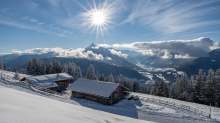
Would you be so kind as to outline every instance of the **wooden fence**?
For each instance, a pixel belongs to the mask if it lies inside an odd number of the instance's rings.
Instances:
[[[158,102],[163,104],[167,104],[168,105],[182,108],[188,110],[192,111],[203,116],[211,118],[211,113],[208,113],[204,111],[202,111],[197,108],[196,108],[189,106],[181,104],[179,104],[172,102],[159,99],[152,98],[146,97],[144,97],[145,99],[149,101]],[[140,96],[140,94],[137,95]]]

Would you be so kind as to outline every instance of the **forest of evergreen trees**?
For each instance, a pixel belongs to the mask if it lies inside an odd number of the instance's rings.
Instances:
[[[86,74],[85,79],[96,80],[106,82],[110,82],[119,83],[123,85],[129,89],[129,91],[134,92],[149,94],[157,96],[167,97],[175,99],[203,104],[215,106],[219,107],[220,103],[220,69],[217,69],[215,73],[212,69],[209,70],[208,75],[200,69],[197,77],[191,76],[190,80],[185,72],[180,76],[178,76],[175,83],[174,82],[170,88],[162,78],[160,82],[155,80],[154,84],[148,86],[140,84],[140,81],[136,80],[132,80],[128,79],[122,75],[115,77],[111,74],[107,76],[103,74],[95,73],[94,67],[91,63]],[[63,72],[67,73],[72,76],[73,76],[74,80],[73,81],[77,80],[77,79],[82,77],[81,69],[75,63],[71,62],[61,65],[59,61],[54,60],[48,64],[43,62],[34,57],[33,59],[28,61],[28,64],[26,68],[26,73],[30,75],[39,75],[59,73]],[[2,63],[0,58],[0,69],[7,69]],[[14,78],[18,80],[19,76],[18,71],[14,71],[16,72]]]
[[[149,86],[148,89],[147,93],[150,94],[158,96],[168,97],[176,99],[181,100],[192,102],[209,105],[210,103],[212,106],[216,106],[219,107],[220,103],[220,69],[217,69],[215,73],[214,72],[212,69],[209,70],[208,75],[200,69],[199,72],[198,77],[197,75],[195,80],[193,75],[192,77],[191,75],[190,81],[186,73],[183,73],[180,78],[178,76],[175,83],[170,87],[168,87],[166,83],[162,80],[161,81],[159,84],[157,80],[156,80],[153,87]]]

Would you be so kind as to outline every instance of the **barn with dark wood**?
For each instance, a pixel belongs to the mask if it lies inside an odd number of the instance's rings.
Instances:
[[[114,83],[98,81],[85,79],[78,79],[70,85],[67,89],[72,91],[72,93],[71,97],[76,98],[80,98],[89,100],[104,104],[109,105],[111,105],[118,102],[119,101],[124,98],[125,95],[128,94],[128,88],[127,88],[122,85],[118,83]]]
[[[69,83],[69,81],[73,79],[73,77],[65,73],[60,73],[58,74],[50,74],[37,76],[23,77],[23,78],[19,80],[22,81],[25,83],[34,85],[39,88],[46,89],[50,89],[56,91],[60,91],[64,90],[68,87]]]

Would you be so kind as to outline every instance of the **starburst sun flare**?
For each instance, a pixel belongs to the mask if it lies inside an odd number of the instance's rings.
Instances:
[[[97,8],[95,1],[93,1],[93,8],[90,4],[89,7],[90,5],[90,10],[86,9],[83,5],[82,7],[88,12],[86,12],[82,14],[84,19],[82,20],[84,20],[83,25],[88,27],[88,32],[91,28],[92,30],[92,34],[96,29],[96,32],[97,38],[100,33],[103,37],[104,36],[104,32],[106,32],[108,33],[107,29],[110,28],[109,24],[113,22],[111,22],[111,17],[110,17],[114,12],[110,5],[109,7],[107,4],[107,1],[101,4],[99,2],[99,6]]]
[[[105,21],[105,15],[103,13],[98,11],[99,12],[94,12],[92,19],[93,19],[93,23],[97,25],[100,25],[104,23]]]

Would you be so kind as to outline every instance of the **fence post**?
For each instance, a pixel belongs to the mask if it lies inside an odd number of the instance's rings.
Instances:
[[[210,111],[209,118],[211,118],[211,102],[210,105]]]

